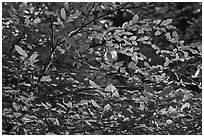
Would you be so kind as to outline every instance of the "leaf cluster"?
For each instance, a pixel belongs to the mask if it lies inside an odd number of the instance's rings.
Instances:
[[[12,134],[16,135],[29,134],[41,135],[56,134],[70,135],[77,134],[97,134],[101,135],[112,134],[126,134],[134,135],[149,134],[153,135],[164,134],[202,134],[201,112],[201,78],[202,67],[201,60],[202,52],[201,47],[202,43],[198,41],[187,45],[181,38],[171,18],[163,19],[148,18],[143,19],[143,14],[135,14],[127,21],[121,23],[121,25],[114,25],[113,20],[109,20],[112,15],[116,15],[121,11],[127,11],[132,6],[137,9],[148,8],[149,3],[114,3],[110,2],[102,3],[98,2],[82,3],[68,2],[56,3],[10,3],[4,2],[2,8],[3,13],[2,17],[2,71],[2,123],[3,127],[2,134]],[[105,47],[117,50],[118,53],[125,55],[131,58],[131,62],[116,62],[107,64],[102,60]],[[131,74],[126,72],[126,67],[131,70]]]

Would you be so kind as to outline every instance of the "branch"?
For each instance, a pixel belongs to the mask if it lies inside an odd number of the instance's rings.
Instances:
[[[41,79],[44,75],[50,64],[53,58],[53,55],[58,45],[59,45],[61,44],[57,43],[59,40],[58,38],[56,43],[55,45],[54,38],[54,34],[53,19],[53,15],[50,15],[50,22],[51,34],[52,48],[52,49],[49,55],[48,60],[44,66],[44,67],[39,77],[38,76],[38,80],[34,87],[34,90],[37,90],[37,86],[39,85]],[[50,10],[48,3],[44,4],[47,5],[48,9]]]
[[[45,4],[38,13],[32,20],[32,23],[39,15],[40,17],[40,15],[46,6],[47,4],[45,2]]]
[[[95,5],[95,2],[94,2],[87,15],[84,20],[82,24],[83,24],[82,27],[89,16],[91,12]]]
[[[80,94],[80,92],[91,90],[93,91],[94,90],[99,90],[97,88],[93,88],[85,87],[86,88],[82,88],[78,89],[79,88],[73,89],[69,89],[71,90],[64,92],[66,93],[62,93],[52,96],[53,97],[49,97],[41,101],[41,102],[45,102],[56,98],[59,97],[61,97],[72,94]],[[131,90],[143,90],[143,86],[134,87],[120,86],[114,86],[118,89],[122,89]],[[101,87],[102,92],[106,87]]]
[[[119,8],[109,12],[97,17],[89,22],[83,25],[75,31],[74,32],[70,34],[70,38],[71,37],[79,32],[79,31],[93,22],[97,20],[110,14],[118,10],[122,9],[128,5],[130,3],[126,3],[125,5]]]
[[[83,91],[92,90],[94,90],[94,88],[90,88],[84,87],[86,88],[74,89],[69,90],[71,91],[67,91],[64,93],[58,94],[47,98],[41,101],[41,102],[45,102],[56,98],[59,97],[60,97],[72,94],[77,94]]]
[[[125,9],[126,7],[129,3],[127,3],[121,7],[109,12],[97,17],[89,22],[81,26],[81,27],[74,31],[71,31],[73,32],[68,35],[71,37],[75,35],[82,29],[90,24],[95,21],[112,13],[116,11],[121,9]],[[139,8],[150,5],[151,4],[153,3],[148,3],[144,5],[141,5],[133,8]],[[62,39],[61,44],[65,42],[65,40],[63,40]]]

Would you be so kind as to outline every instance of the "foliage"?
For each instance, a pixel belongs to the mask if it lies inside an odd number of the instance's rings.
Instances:
[[[2,114],[3,134],[78,134],[182,134],[202,134],[201,111],[202,111],[201,100],[201,53],[201,43],[199,40],[187,45],[180,38],[171,18],[161,19],[149,18],[140,18],[140,13],[134,14],[128,18],[124,14],[132,6],[136,9],[148,8],[152,3],[71,3],[4,3],[2,7],[2,24],[3,28],[2,43],[2,71],[2,82],[3,86],[2,103]],[[103,53],[105,48],[115,48],[117,52],[132,58],[126,67],[124,61],[107,64],[102,60]],[[114,17],[118,17],[123,12],[123,20],[119,20]]]
[[[165,2],[161,3],[162,2],[155,2],[148,6],[143,8],[137,9],[132,8],[129,10],[131,10],[135,13],[139,14],[141,19],[151,18],[152,19],[165,19],[169,18],[174,19],[173,22],[173,26],[174,24],[177,28],[177,30],[181,39],[185,40],[186,45],[187,44],[190,44],[194,42],[201,41],[202,39],[202,30],[201,32],[202,25],[201,27],[202,21],[202,3],[196,2],[167,2],[169,3]]]

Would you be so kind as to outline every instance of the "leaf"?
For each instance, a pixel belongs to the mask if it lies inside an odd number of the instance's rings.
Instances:
[[[95,118],[95,117],[94,113],[90,110],[91,109],[87,107],[87,109],[90,115]]]
[[[165,34],[166,38],[169,40],[173,39],[172,38],[169,32]]]
[[[49,82],[53,80],[49,77],[51,76],[44,76],[39,80],[42,82]]]
[[[120,34],[127,35],[133,35],[133,33],[129,32],[123,32]]]
[[[136,41],[144,41],[149,39],[149,37],[147,36],[145,36],[140,38]]]
[[[167,122],[165,123],[169,124],[173,123],[173,121],[169,119],[165,121]]]
[[[89,44],[85,44],[85,43],[81,45],[79,51],[80,52],[82,52],[89,49],[90,45]]]
[[[14,112],[13,111],[13,116],[14,114],[15,118],[18,118],[22,116],[23,114],[22,113]]]
[[[12,105],[15,110],[15,111],[19,111],[21,109],[21,105],[19,105],[16,103],[14,101]]]
[[[151,88],[148,84],[144,83],[143,86],[144,86],[144,90],[149,93],[154,93],[154,89]]]
[[[109,119],[113,114],[113,112],[111,111],[106,112],[102,113],[101,117],[104,118]]]
[[[76,44],[74,38],[68,36],[63,39],[67,42],[65,43],[69,44],[71,46],[75,46]]]
[[[115,90],[112,95],[114,97],[120,97],[118,92],[119,91]]]
[[[161,96],[159,97],[164,96],[171,93],[173,88],[171,87],[173,86],[168,86],[164,88],[163,91],[158,94],[158,96]]]
[[[26,51],[23,50],[20,46],[16,45],[15,44],[15,48],[17,52],[25,58],[29,57],[28,56],[28,53],[27,55]]]
[[[81,12],[77,11],[75,13],[70,15],[68,18],[70,20],[77,19],[81,14]]]
[[[145,96],[147,100],[153,97],[154,96],[150,93],[144,90],[143,92],[142,92],[144,96]]]
[[[133,69],[131,70],[135,71],[137,67],[135,63],[132,61],[131,61],[128,66],[128,68]],[[134,73],[134,72],[133,71],[133,73]]]
[[[155,33],[155,36],[157,36],[161,34],[161,33],[158,29]]]
[[[188,108],[190,107],[190,103],[186,102],[188,103],[183,104],[181,108],[181,112],[183,112],[183,109]]]
[[[60,110],[65,110],[66,112],[67,109],[64,105],[60,103],[56,103],[57,106],[54,106]]]
[[[179,38],[178,33],[175,31],[173,31],[172,35],[177,41]]]
[[[56,16],[57,15],[53,12],[49,11],[45,11],[45,14],[50,15]]]
[[[178,109],[175,107],[170,106],[168,109],[168,112],[172,113],[176,111]]]
[[[35,53],[34,53],[30,56],[29,60],[33,63],[37,62],[38,60],[35,59],[39,56],[38,55],[36,51]]]
[[[137,22],[139,19],[139,18],[138,14],[135,14],[132,20],[132,22],[133,24]]]
[[[128,121],[130,121],[130,119],[131,118],[127,117],[123,119],[123,122]]]
[[[69,6],[67,2],[64,2],[64,7],[68,12],[69,10]]]
[[[151,47],[156,50],[159,51],[161,49],[159,47],[153,44],[152,43]]]
[[[150,68],[151,68],[151,67],[148,62],[144,61],[144,66]]]
[[[183,99],[184,95],[184,94],[180,89],[176,94],[176,100],[179,101]]]
[[[137,36],[132,36],[128,39],[132,40],[136,40]]]
[[[18,7],[20,8],[16,11],[18,12],[22,12],[27,10],[32,7],[31,6],[31,5],[22,4],[22,5]]]
[[[116,87],[111,84],[109,85],[105,88],[106,93],[107,92],[111,92],[112,93],[118,89],[114,88]]]
[[[97,89],[101,89],[101,87],[94,82],[95,81],[89,80],[90,85],[95,88]]]
[[[66,12],[64,8],[61,8],[61,13],[60,13],[62,18],[65,20],[66,20]]]
[[[125,109],[123,109],[122,112],[125,117],[131,117],[131,116],[133,113],[131,109],[129,108]]]
[[[101,108],[94,100],[91,100],[91,102],[94,107]]]
[[[109,110],[111,108],[110,104],[106,104],[104,107],[104,111],[103,109],[104,112]]]
[[[202,69],[198,68],[194,75],[190,76],[193,78],[198,78],[200,73],[200,70]]]
[[[162,21],[158,19],[159,20],[153,20],[153,24],[154,23],[157,25]]]
[[[70,102],[67,103],[63,101],[64,105],[70,108],[72,108],[73,107],[72,102],[68,101]]]
[[[129,25],[128,21],[127,23],[126,21],[124,24],[123,22],[122,28],[127,28]]]
[[[89,103],[89,100],[81,100],[80,102],[75,105],[79,106],[77,105],[83,105],[81,106],[86,105]]]
[[[161,26],[165,26],[171,23],[172,21],[172,19],[167,19],[163,21],[162,22],[160,25]]]

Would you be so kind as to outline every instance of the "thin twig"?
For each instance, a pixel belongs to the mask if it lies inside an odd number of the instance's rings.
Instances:
[[[46,6],[46,2],[45,4],[38,13],[32,20],[32,23],[39,15],[40,17],[40,15]]]
[[[53,17],[52,16],[54,15],[50,15],[50,19],[51,27],[50,25],[51,29],[51,35],[52,45],[52,49],[48,57],[48,60],[44,66],[44,67],[39,77],[38,76],[38,80],[34,87],[34,90],[37,90],[37,86],[39,85],[41,79],[44,75],[50,64],[53,58],[53,55],[56,49],[59,44],[56,43],[55,45],[54,38],[54,34],[53,21]],[[48,9],[50,9],[48,3],[44,4],[47,5]]]
[[[85,22],[89,16],[95,5],[95,2],[94,2],[87,15],[82,24],[83,24],[82,27],[85,23]]]
[[[118,10],[122,9],[128,5],[130,3],[126,3],[125,5],[121,7],[109,12],[97,17],[89,22],[83,25],[74,32],[70,34],[70,38],[71,37],[78,33],[79,31],[93,22],[97,20],[110,14]]]
[[[111,11],[102,15],[97,17],[89,22],[83,25],[79,28],[76,30],[72,32],[74,33],[70,33],[69,37],[70,36],[71,37],[77,34],[79,31],[93,22],[97,20],[110,14],[116,11],[121,9],[125,9],[125,7],[130,3],[126,3],[125,5],[121,7]],[[148,4],[138,6],[134,8],[139,8],[150,5],[152,3],[146,3]],[[64,43],[65,41],[66,40],[62,40],[61,43]]]

